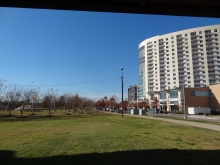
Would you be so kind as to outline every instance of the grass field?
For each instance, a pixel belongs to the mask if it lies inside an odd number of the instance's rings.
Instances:
[[[27,111],[22,119],[18,112],[12,111],[13,116],[8,116],[7,112],[0,112],[0,160],[1,164],[54,164],[81,164],[85,165],[90,164],[104,164],[109,165],[118,164],[122,165],[151,164],[173,164],[177,165],[188,164],[219,164],[220,160],[220,132],[169,123],[154,120],[125,116],[122,120],[121,115],[116,115],[99,112],[93,112],[89,114],[85,113],[81,114],[75,113],[68,115],[61,111],[56,111],[51,117],[47,116],[48,112],[35,112],[35,115],[29,115],[32,113]]]

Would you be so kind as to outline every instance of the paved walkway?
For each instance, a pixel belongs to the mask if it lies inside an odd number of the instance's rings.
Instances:
[[[200,123],[186,120],[182,121],[184,120],[167,119],[168,118],[151,117],[146,115],[136,115],[124,114],[125,117],[128,116],[136,117],[145,118],[156,120],[158,120],[168,122],[179,124],[187,125],[195,127],[204,128],[213,130],[220,131],[220,125],[208,124],[204,123]],[[118,113],[116,114],[120,114],[120,115],[122,114]],[[115,114],[114,112],[113,114]]]

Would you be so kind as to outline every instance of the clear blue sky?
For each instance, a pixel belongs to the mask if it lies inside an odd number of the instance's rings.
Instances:
[[[114,93],[120,100],[121,94],[121,82],[120,78],[121,74],[120,67],[124,67],[124,94],[127,99],[127,90],[130,85],[138,84],[138,44],[147,38],[172,32],[191,28],[209,25],[220,24],[220,19],[209,18],[187,17],[168,16],[152,15],[128,14],[91,12],[73,11],[50,10],[7,8],[0,8],[0,79],[8,80],[6,81],[11,84],[32,85],[48,85],[40,87],[42,91],[46,90],[50,88],[58,89],[60,94],[67,92],[78,93],[82,96],[97,99],[106,96],[111,97]],[[93,81],[105,80],[114,79],[109,81],[93,82]],[[58,84],[73,84],[71,85],[56,85]],[[81,83],[83,82],[92,82],[94,83]]]

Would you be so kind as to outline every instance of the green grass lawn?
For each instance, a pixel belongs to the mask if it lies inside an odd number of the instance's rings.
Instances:
[[[169,123],[150,119],[138,118],[126,116],[122,119],[120,115],[113,115],[108,113],[96,112],[79,114],[75,113],[68,115],[61,111],[56,111],[51,117],[47,116],[48,112],[35,112],[35,115],[30,115],[32,112],[25,112],[24,117],[20,118],[19,112],[12,111],[12,116],[8,116],[7,112],[0,112],[0,160],[1,164],[61,164],[105,164],[109,165],[118,164],[134,165],[139,164],[190,164],[219,164],[220,160],[219,156],[220,152],[220,132]]]

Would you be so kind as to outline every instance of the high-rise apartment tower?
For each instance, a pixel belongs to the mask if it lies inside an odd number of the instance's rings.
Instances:
[[[212,85],[216,84],[220,82],[220,56],[219,51],[220,29],[220,25],[214,25],[212,26],[208,26],[190,29],[171,33],[159,36],[152,37],[145,40],[139,44],[139,98],[148,98],[150,93],[153,93],[159,91],[170,90],[183,87],[183,85],[186,87],[199,87]]]

